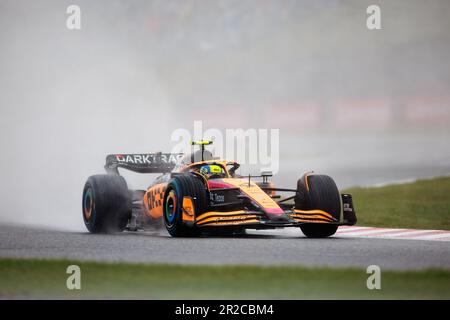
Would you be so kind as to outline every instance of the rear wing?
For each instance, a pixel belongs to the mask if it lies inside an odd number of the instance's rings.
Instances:
[[[167,173],[173,170],[177,162],[184,154],[160,153],[155,153],[153,154],[116,154],[108,155],[106,158],[105,170],[111,174],[119,174],[118,167],[139,173]]]

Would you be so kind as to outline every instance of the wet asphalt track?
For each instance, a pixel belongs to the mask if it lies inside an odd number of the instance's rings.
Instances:
[[[67,232],[8,225],[0,225],[0,257],[37,258],[60,258],[103,261],[120,261],[150,263],[209,264],[215,265],[228,264],[284,265],[351,267],[366,267],[373,264],[379,265],[383,269],[422,269],[436,267],[450,269],[450,246],[448,242],[350,238],[306,239],[298,229],[288,229],[281,235],[253,234],[234,238],[228,237],[172,239],[164,230],[150,232],[126,233],[115,235],[95,235],[79,232]]]

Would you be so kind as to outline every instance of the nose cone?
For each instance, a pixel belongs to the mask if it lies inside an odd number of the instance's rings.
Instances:
[[[248,180],[244,179],[236,180],[238,179],[233,179],[235,185],[239,187],[241,191],[258,204],[261,209],[271,221],[277,221],[282,222],[290,220],[285,213],[273,199],[263,190],[259,186],[252,182],[249,183]]]

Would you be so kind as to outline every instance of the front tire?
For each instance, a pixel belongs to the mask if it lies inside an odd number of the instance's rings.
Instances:
[[[131,194],[128,189],[126,181],[123,177],[116,175],[95,175],[88,178],[83,190],[82,209],[83,207],[83,218],[85,225],[89,232],[94,233],[113,233],[122,232],[125,228],[131,216],[132,208],[132,203]]]
[[[200,230],[190,222],[183,221],[183,207],[182,209],[183,198],[186,196],[191,198],[194,206],[194,217],[206,212],[208,205],[208,199],[207,190],[203,182],[197,177],[189,173],[176,176],[170,181],[165,192],[163,212],[164,223],[169,234],[174,237],[191,237],[200,235]]]
[[[304,224],[300,226],[300,228],[304,235],[309,238],[324,238],[329,237],[335,234],[339,226],[335,225],[320,223],[307,223],[309,224]]]
[[[295,198],[295,208],[302,210],[321,210],[331,214],[338,222],[340,220],[341,210],[341,197],[338,189],[333,179],[326,175],[305,174],[297,183],[297,194]],[[331,236],[335,234],[338,228],[338,225],[325,223],[304,223],[300,227],[305,236],[311,238],[323,238]]]

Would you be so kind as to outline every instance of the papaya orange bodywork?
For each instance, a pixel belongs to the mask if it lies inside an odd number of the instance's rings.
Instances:
[[[194,221],[194,216],[195,210],[193,202],[191,197],[185,196],[184,198],[183,196],[182,209],[183,213],[182,215],[183,221]]]
[[[167,185],[167,183],[160,183],[162,184],[157,184],[153,186],[148,189],[144,196],[144,201],[145,211],[146,215],[150,216],[155,219],[162,217],[163,213],[164,196]]]

